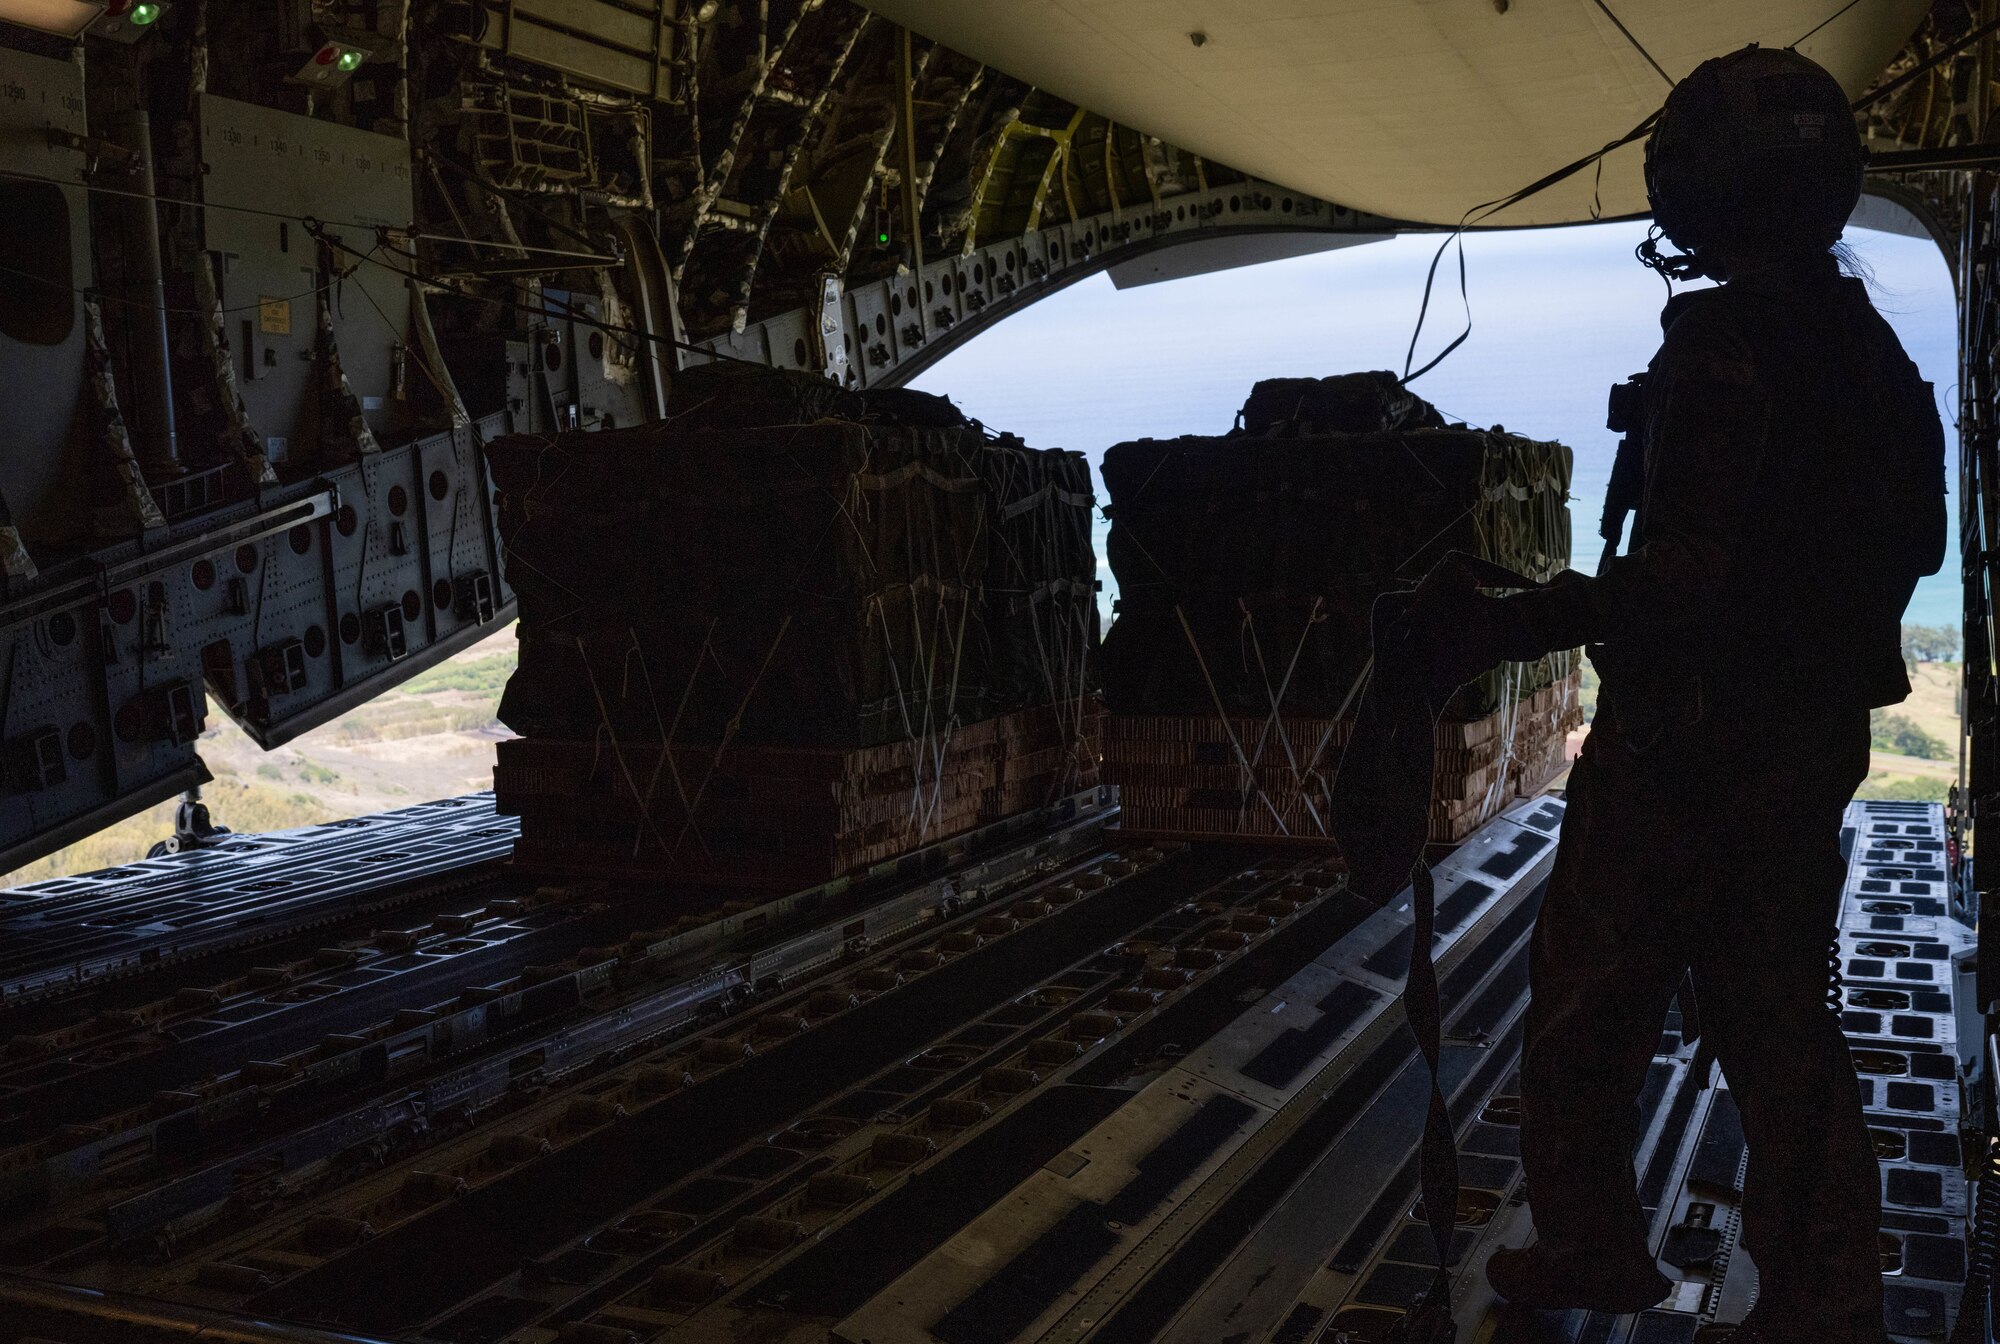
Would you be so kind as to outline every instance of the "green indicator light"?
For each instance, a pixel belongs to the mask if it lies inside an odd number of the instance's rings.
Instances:
[[[129,22],[135,26],[143,26],[150,25],[158,19],[161,13],[161,5],[147,1],[136,5],[130,12]]]
[[[890,234],[885,231],[878,234],[878,244],[887,244],[890,240]]]
[[[351,72],[359,67],[363,63],[364,57],[363,53],[358,50],[349,49],[342,52],[338,59],[338,68],[343,72]]]

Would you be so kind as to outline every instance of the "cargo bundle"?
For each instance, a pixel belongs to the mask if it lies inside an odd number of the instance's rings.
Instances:
[[[1105,640],[1100,669],[1108,709],[1105,778],[1119,785],[1128,829],[1185,835],[1325,837],[1324,802],[1370,660],[1370,612],[1379,594],[1410,582],[1451,551],[1463,551],[1541,580],[1567,567],[1570,450],[1494,430],[1452,427],[1387,373],[1258,383],[1242,413],[1242,427],[1226,436],[1125,443],[1108,450],[1102,470],[1110,502],[1109,560],[1119,586],[1119,614]],[[1577,655],[1562,651],[1531,663],[1506,665],[1459,692],[1438,728],[1439,763],[1432,815],[1434,839],[1455,841],[1562,770],[1566,734],[1581,723]]]
[[[489,446],[510,580],[520,598],[520,658],[499,715],[522,739],[503,744],[495,779],[501,810],[521,816],[521,861],[760,885],[831,878],[1096,785],[1096,725],[1088,684],[1097,631],[1089,469],[1079,454],[1031,450],[966,420],[945,400],[910,392],[853,394],[806,375],[704,372],[682,378],[669,419],[631,430],[502,438]]]

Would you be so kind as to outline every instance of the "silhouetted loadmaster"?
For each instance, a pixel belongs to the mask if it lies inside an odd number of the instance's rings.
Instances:
[[[1749,1141],[1743,1238],[1759,1269],[1759,1299],[1733,1344],[1847,1344],[1884,1338],[1877,1244],[1878,1179],[1851,1059],[1828,1000],[1828,954],[1842,882],[1841,811],[1868,772],[1869,710],[1907,696],[1898,622],[1917,579],[1940,568],[1946,540],[1942,433],[1933,396],[1856,279],[1843,276],[1832,252],[1858,196],[1864,155],[1842,90],[1822,68],[1794,52],[1752,48],[1704,63],[1675,89],[1647,147],[1647,182],[1658,228],[1684,255],[1662,256],[1650,238],[1640,256],[1669,276],[1722,281],[1668,302],[1663,345],[1634,393],[1626,478],[1638,485],[1631,545],[1589,577],[1568,573],[1543,590],[1496,598],[1466,592],[1452,616],[1465,672],[1583,642],[1603,677],[1598,714],[1571,779],[1567,819],[1534,942],[1523,1077],[1523,1151],[1538,1244],[1491,1258],[1488,1279],[1505,1298],[1530,1306],[1636,1311],[1665,1296],[1632,1176],[1638,1098],[1668,1005],[1688,972]],[[1615,548],[1621,519],[1615,501],[1605,529]]]

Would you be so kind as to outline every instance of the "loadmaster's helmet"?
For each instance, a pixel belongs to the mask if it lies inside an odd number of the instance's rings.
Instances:
[[[1845,92],[1823,67],[1795,51],[1752,46],[1702,63],[1673,89],[1646,146],[1645,174],[1649,200],[1657,225],[1676,246],[1691,254],[1719,244],[1753,244],[1819,252],[1835,244],[1859,199],[1866,155]]]

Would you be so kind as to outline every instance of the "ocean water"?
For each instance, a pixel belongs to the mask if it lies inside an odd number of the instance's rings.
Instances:
[[[1009,318],[926,371],[914,386],[949,396],[968,413],[1035,446],[1081,449],[1096,465],[1109,445],[1135,438],[1225,433],[1254,381],[1272,376],[1317,376],[1366,369],[1402,369],[1438,236],[1410,235],[1335,251],[1120,291],[1102,274],[1069,287]],[[1576,565],[1593,569],[1600,546],[1595,533],[1617,439],[1604,426],[1608,387],[1645,367],[1657,346],[1665,285],[1632,257],[1645,225],[1621,223],[1473,235],[1464,240],[1471,336],[1449,359],[1413,385],[1453,419],[1567,443],[1577,455],[1571,508]],[[1948,474],[1955,493],[1956,323],[1949,270],[1936,246],[1925,240],[1852,229],[1847,239],[1872,272],[1874,300],[1936,391],[1947,424]],[[1958,624],[1962,602],[1955,539],[1943,570],[1920,584],[1904,619],[1926,625]],[[1465,327],[1454,255],[1446,256],[1415,362],[1420,365]],[[1116,585],[1100,558],[1107,618]],[[1099,518],[1099,555],[1108,525]]]

